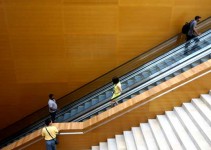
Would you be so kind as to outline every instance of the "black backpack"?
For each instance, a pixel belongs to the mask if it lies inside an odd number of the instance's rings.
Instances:
[[[184,24],[182,28],[182,33],[184,34],[188,34],[188,32],[190,29],[190,23],[186,22],[185,26]]]

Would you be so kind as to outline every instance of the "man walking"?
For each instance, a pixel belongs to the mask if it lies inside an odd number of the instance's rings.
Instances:
[[[189,25],[189,29],[186,35],[186,39],[187,43],[185,45],[185,50],[184,54],[187,55],[190,50],[187,49],[190,44],[191,44],[191,40],[194,39],[194,43],[195,41],[196,45],[195,45],[191,48],[191,52],[192,51],[196,49],[196,51],[199,47],[200,48],[197,44],[199,42],[199,39],[196,37],[200,35],[201,34],[197,31],[196,27],[198,22],[200,21],[201,17],[199,16],[195,16],[195,19],[190,22]]]
[[[57,108],[57,104],[54,98],[54,95],[53,94],[49,94],[49,101],[48,102],[49,110],[51,117],[52,122],[54,122],[56,117]]]
[[[201,34],[197,31],[196,27],[198,22],[200,21],[201,17],[199,16],[195,16],[195,19],[190,22],[190,28],[187,35],[186,34],[187,38],[187,42],[188,41],[200,35]]]

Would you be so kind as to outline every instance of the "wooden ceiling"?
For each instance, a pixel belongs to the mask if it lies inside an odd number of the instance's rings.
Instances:
[[[47,105],[48,93],[54,93],[57,99],[74,90],[123,63],[139,54],[144,52],[179,32],[183,23],[193,18],[196,14],[201,15],[204,19],[210,15],[211,4],[210,0],[189,0],[185,1],[179,0],[156,0],[151,1],[143,0],[17,0],[0,0],[0,99],[0,130],[7,126]]]

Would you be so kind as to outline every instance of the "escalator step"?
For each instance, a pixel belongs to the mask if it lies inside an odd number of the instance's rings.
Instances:
[[[65,113],[64,116],[64,120],[63,121],[71,117],[71,113]]]
[[[99,95],[99,101],[101,101],[107,98],[106,97],[105,95],[104,95]]]
[[[92,99],[92,105],[96,105],[94,104],[98,103],[98,99]]]
[[[85,108],[86,109],[90,107],[91,107],[91,102],[86,102],[85,105],[84,109]]]
[[[76,111],[78,110],[74,109],[72,110],[71,111],[71,116],[73,116],[78,112]]]

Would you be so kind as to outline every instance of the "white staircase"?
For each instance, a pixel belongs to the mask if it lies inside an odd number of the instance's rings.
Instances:
[[[108,139],[107,142],[100,142],[99,146],[92,146],[92,150],[211,150],[211,92],[208,94],[201,94],[201,97],[197,99],[192,99],[191,103],[183,103],[182,107],[175,107],[173,111],[166,111],[164,115],[157,115],[157,119],[149,119],[147,123],[141,123],[139,127],[132,127],[132,131],[123,131],[123,135],[116,135],[115,138]]]

